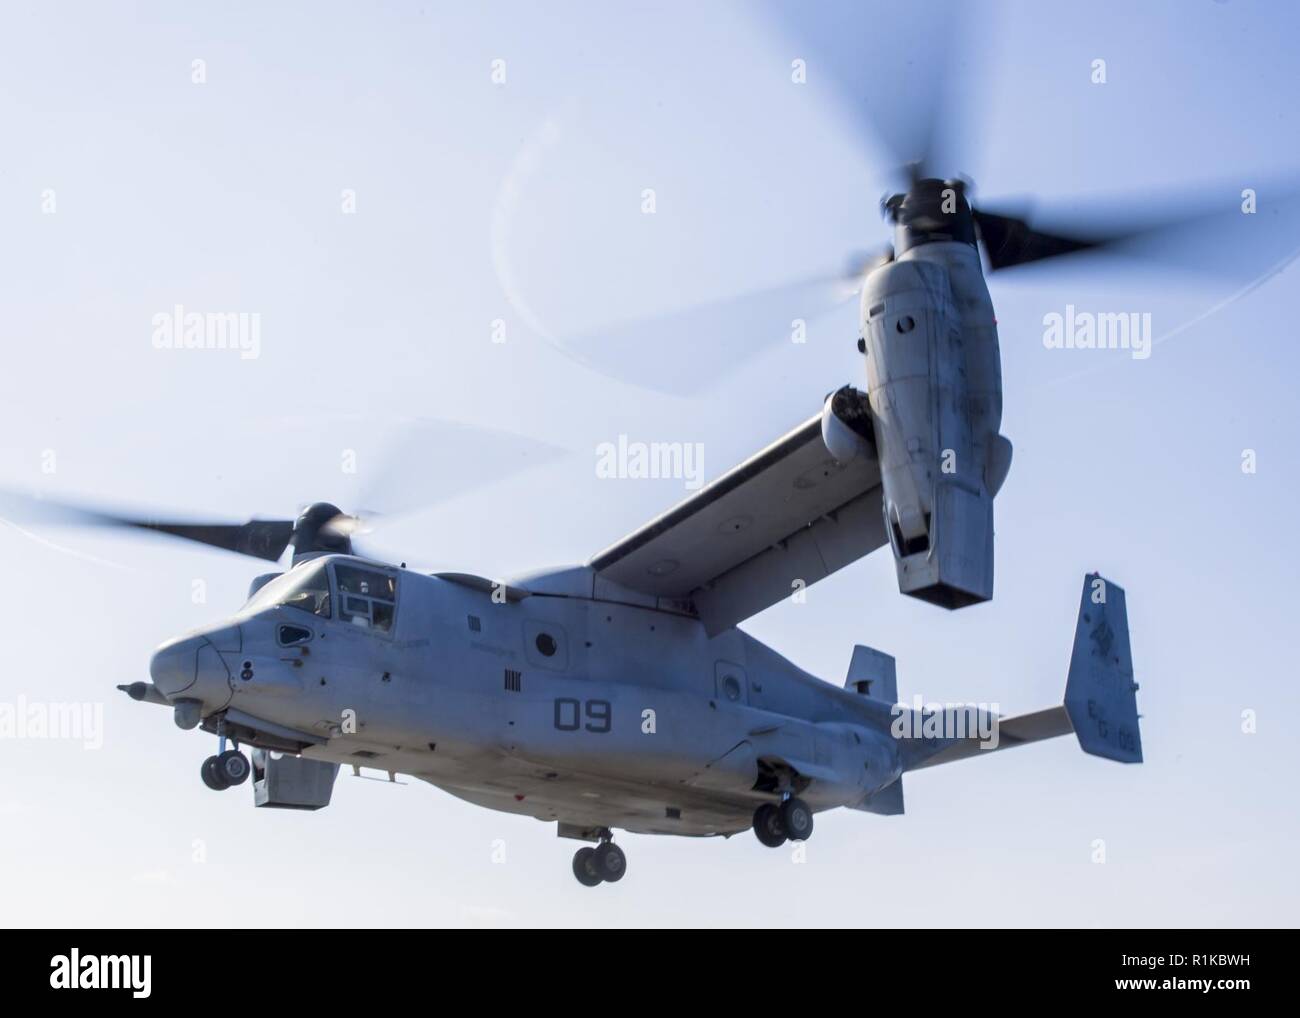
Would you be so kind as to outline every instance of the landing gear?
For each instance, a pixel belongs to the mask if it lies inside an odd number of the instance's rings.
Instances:
[[[573,871],[575,876],[582,885],[593,888],[602,882],[602,878],[595,868],[595,849],[588,847],[583,847],[577,851],[573,859]]]
[[[205,759],[201,767],[201,775],[204,785],[213,790],[223,790],[229,786],[225,783],[218,770],[218,757],[214,755]]]
[[[780,818],[788,838],[793,841],[806,841],[812,834],[814,823],[812,810],[802,800],[792,797],[783,802],[780,808]]]
[[[575,876],[584,886],[593,887],[603,882],[616,882],[622,878],[626,871],[626,858],[624,852],[611,840],[612,836],[607,830],[597,847],[583,847],[576,852],[573,861],[573,871]]]
[[[205,759],[201,767],[201,777],[207,787],[214,790],[223,790],[243,783],[248,777],[251,770],[249,760],[236,748],[227,750],[224,717],[219,716],[217,720],[217,730],[219,741],[219,749],[218,753]]]
[[[229,750],[217,755],[217,769],[229,787],[241,784],[248,778],[251,768],[248,760],[239,750]]]
[[[602,880],[608,882],[616,882],[622,878],[626,870],[626,857],[622,850],[610,840],[603,843],[594,850],[594,868]]]
[[[763,845],[773,848],[779,847],[788,840],[805,842],[811,835],[814,824],[812,811],[803,800],[791,796],[780,804],[766,803],[758,807],[753,817],[753,828],[758,839]]]
[[[238,750],[228,750],[205,759],[201,768],[201,776],[205,785],[214,790],[223,790],[241,784],[247,779],[251,769],[248,759]]]
[[[780,815],[779,807],[770,803],[765,803],[756,809],[753,820],[753,828],[758,839],[764,846],[771,848],[780,847],[787,839],[786,831]]]

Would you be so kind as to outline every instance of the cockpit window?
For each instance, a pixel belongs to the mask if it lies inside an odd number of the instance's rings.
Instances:
[[[276,606],[292,607],[328,619],[331,613],[329,580],[323,561],[302,565],[273,580],[260,589],[248,603],[247,608],[254,611]]]
[[[396,576],[372,569],[339,563],[334,568],[340,599],[340,619],[358,626],[386,633],[392,630],[395,612],[396,590]]]

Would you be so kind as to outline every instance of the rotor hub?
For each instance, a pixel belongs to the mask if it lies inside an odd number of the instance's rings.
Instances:
[[[890,196],[882,202],[883,216],[894,226],[896,254],[901,254],[908,249],[927,243],[942,241],[954,241],[975,246],[976,234],[972,210],[966,195],[967,182],[958,179],[921,178],[913,181],[908,191]]]
[[[344,515],[339,508],[330,503],[318,502],[306,507],[294,523],[292,540],[295,562],[305,555],[335,553],[352,555],[352,546],[350,538],[345,530],[330,526],[331,522]]]

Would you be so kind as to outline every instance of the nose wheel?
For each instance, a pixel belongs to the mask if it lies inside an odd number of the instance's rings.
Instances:
[[[616,882],[622,878],[626,870],[626,858],[624,852],[607,837],[598,846],[581,848],[575,854],[573,861],[573,873],[580,883],[588,887],[593,887],[605,882]]]
[[[248,759],[238,750],[228,750],[205,759],[201,767],[201,777],[207,787],[214,790],[223,790],[241,784],[247,779],[251,769]]]
[[[201,778],[208,788],[219,791],[241,784],[248,778],[251,768],[249,761],[238,749],[238,742],[232,739],[236,748],[227,750],[227,735],[224,715],[219,715],[216,720],[216,727],[218,738],[218,753],[205,759],[201,767]]]

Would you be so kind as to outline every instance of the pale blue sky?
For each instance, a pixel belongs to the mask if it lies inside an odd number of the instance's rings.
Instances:
[[[393,480],[382,454],[416,417],[436,417],[525,434],[569,455],[393,523],[372,547],[395,558],[498,576],[585,558],[681,497],[681,482],[596,479],[594,448],[623,434],[645,441],[701,441],[712,478],[817,410],[824,392],[861,377],[852,305],[810,323],[809,342],[757,359],[697,399],[664,396],[602,378],[568,360],[543,338],[810,275],[886,238],[875,207],[886,185],[881,161],[827,90],[814,52],[752,4],[7,4],[0,18],[0,337],[0,486],[232,517],[292,513],[303,500],[360,500]],[[1068,739],[909,776],[906,817],[824,814],[801,866],[745,835],[724,843],[626,837],[629,879],[593,893],[576,886],[552,827],[471,807],[418,782],[392,788],[341,776],[332,807],[318,814],[255,812],[246,789],[214,796],[197,777],[211,742],[111,688],[142,677],[158,641],[235,609],[259,563],[151,538],[41,530],[67,552],[0,527],[6,650],[0,699],[104,702],[104,748],[91,752],[69,742],[0,741],[0,863],[10,878],[5,913],[11,923],[208,925],[239,921],[208,903],[246,897],[274,924],[792,924],[1295,925],[1300,887],[1290,859],[1297,838],[1294,631],[1296,454],[1294,266],[1209,314],[1298,243],[1295,214],[1228,224],[1220,273],[1181,274],[1134,263],[1045,267],[994,279],[1014,468],[997,504],[997,589],[993,603],[952,614],[897,595],[891,558],[881,552],[744,625],[808,670],[839,683],[856,641],[896,655],[902,697],[995,701],[1013,713],[1060,701],[1082,572],[1098,568],[1128,589],[1146,764],[1128,768],[1087,757]],[[1045,208],[1134,189],[1160,197],[1210,184],[1232,195],[1300,168],[1292,4],[1185,2],[979,5],[971,31],[965,172],[987,198],[1035,196]],[[1150,359],[1043,348],[1041,316],[1066,307],[1151,312],[1160,341]],[[151,317],[174,306],[261,314],[262,356],[152,348]],[[394,501],[431,497],[474,459],[457,444],[415,454]],[[867,66],[891,43],[888,8],[851,42]],[[340,474],[345,448],[361,453],[359,477]],[[792,59],[808,60],[808,85],[790,83]],[[1258,734],[1241,734],[1242,710],[1258,712]],[[1107,85],[1089,82],[1095,58],[1107,60]],[[642,189],[656,190],[656,215],[641,214]],[[343,190],[356,191],[356,215],[340,214]],[[1258,473],[1242,474],[1245,448],[1257,450]],[[1091,863],[1093,839],[1106,840],[1107,863]]]

